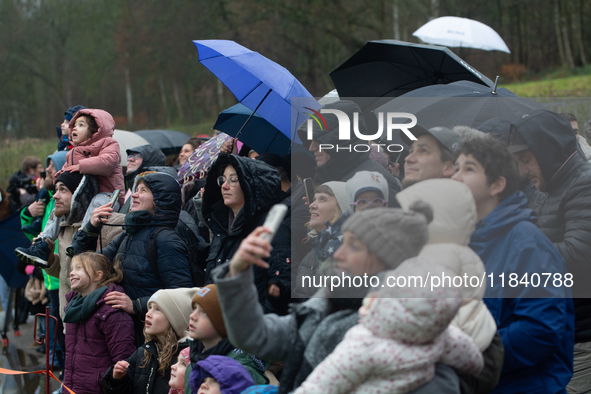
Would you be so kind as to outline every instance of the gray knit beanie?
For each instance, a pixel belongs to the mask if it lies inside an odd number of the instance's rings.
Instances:
[[[344,213],[351,210],[350,202],[348,196],[345,182],[335,181],[331,181],[322,184],[328,187],[332,190],[335,197],[340,208],[342,213]]]
[[[406,259],[417,256],[428,240],[428,224],[433,218],[433,212],[431,206],[421,201],[417,201],[410,207],[410,211],[394,208],[378,208],[365,210],[351,216],[343,225],[342,232],[350,231],[366,245],[369,251],[373,252],[385,265],[387,269],[394,269]]]

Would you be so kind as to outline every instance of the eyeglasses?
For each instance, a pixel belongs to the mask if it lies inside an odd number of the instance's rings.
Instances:
[[[357,208],[362,210],[368,208],[366,207],[371,207],[386,206],[388,202],[388,201],[378,197],[377,197],[370,201],[366,199],[360,199],[355,202],[350,204],[351,205],[356,207]]]
[[[142,158],[142,155],[139,153],[133,153],[129,155],[128,156],[128,160],[133,159],[133,160],[137,160]]]
[[[218,186],[222,187],[223,184],[227,181],[230,187],[231,186],[232,187],[237,185],[239,181],[238,177],[233,177],[227,178],[224,176],[220,176],[217,178],[217,182]]]

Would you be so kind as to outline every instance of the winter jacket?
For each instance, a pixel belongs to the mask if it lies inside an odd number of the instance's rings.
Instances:
[[[292,292],[293,298],[311,298],[318,289],[317,287],[309,286],[306,278],[306,286],[303,285],[304,276],[312,278],[317,275],[321,264],[331,258],[335,251],[341,246],[343,237],[341,228],[343,224],[350,216],[349,211],[346,211],[335,223],[331,225],[326,221],[326,227],[315,236],[310,238],[310,242],[314,245],[314,250],[312,250],[304,257],[302,261],[297,263],[295,266],[297,270],[295,276],[295,287]]]
[[[47,290],[57,290],[59,287],[59,280],[49,275],[43,270],[44,284]],[[52,197],[48,203],[45,210],[44,215],[42,219],[42,224],[41,231],[45,228],[47,222],[55,206],[55,201]],[[31,217],[27,209],[23,209],[20,216],[21,218],[21,228],[32,224],[35,218]],[[58,246],[58,242],[56,239],[55,249],[55,253],[59,253]],[[33,237],[26,233],[24,234],[32,241]],[[53,192],[49,191],[50,196],[53,196]]]
[[[91,314],[87,319],[76,323],[66,322],[66,365],[64,371],[64,384],[78,394],[101,392],[102,380],[104,374],[111,366],[121,360],[126,360],[136,351],[133,329],[133,320],[127,313],[120,309],[116,309],[106,304],[104,299],[106,295],[113,291],[124,292],[120,286],[111,283],[97,301],[93,309],[86,312]],[[68,304],[77,293],[72,290],[66,297]],[[70,304],[66,307],[67,311]]]
[[[85,175],[73,195],[71,203],[70,213],[66,219],[59,224],[60,228],[57,241],[58,249],[58,253],[54,255],[53,264],[44,271],[49,275],[59,279],[59,308],[60,316],[63,320],[66,301],[66,295],[71,291],[69,278],[71,258],[67,256],[66,250],[72,243],[74,236],[79,229],[87,207],[98,191],[98,182],[94,176]],[[102,246],[104,247],[118,235],[121,231],[120,227],[107,227],[103,230],[102,237]]]
[[[470,238],[476,223],[476,206],[470,190],[467,186],[457,181],[449,179],[434,179],[417,183],[399,193],[396,197],[403,209],[408,209],[416,201],[422,200],[432,206],[434,214],[433,220],[429,225],[429,241],[418,255],[432,260],[448,268],[443,272],[437,272],[432,275],[464,276],[464,275],[481,277],[485,272],[484,265],[479,257],[468,246]],[[491,343],[496,331],[496,324],[491,314],[482,300],[486,287],[473,287],[469,285],[461,288],[464,300],[452,324],[456,325],[473,338],[481,351],[485,350]]]
[[[533,274],[538,272],[542,281],[544,277],[541,273],[562,274],[566,273],[564,261],[556,249],[536,226],[536,215],[527,208],[527,200],[524,194],[518,192],[508,197],[481,221],[472,235],[470,246],[482,259],[488,273],[493,274],[494,286],[487,288],[485,302],[496,320],[505,350],[504,363],[500,380],[493,393],[529,392],[534,393],[556,393],[563,392],[573,373],[574,311],[569,289],[564,287],[542,286],[521,286],[514,288],[508,286],[508,274],[516,273],[521,281],[526,273],[532,284],[534,280]],[[501,287],[499,275],[505,273],[505,287]]]
[[[547,110],[538,110],[516,123],[518,131],[536,157],[545,181],[545,191],[548,195],[545,204],[538,211],[538,226],[542,231],[555,245],[566,262],[567,271],[572,274],[574,279],[573,294],[575,310],[575,343],[591,341],[591,289],[583,278],[591,278],[591,165],[576,150],[576,139],[568,121],[559,115]]]
[[[178,182],[169,175],[161,173],[153,173],[143,177],[153,194],[155,206],[154,215],[147,210],[135,211],[125,215],[124,232],[103,249],[102,253],[112,261],[120,260],[123,273],[121,285],[133,303],[136,328],[141,332],[143,317],[147,311],[147,302],[151,295],[160,289],[188,287],[193,287],[191,272],[188,259],[188,252],[185,244],[175,231],[179,216],[181,204],[180,199],[180,188]],[[148,242],[153,232],[162,227],[167,228],[158,234],[156,241],[158,274],[153,272],[147,254]],[[88,222],[86,229],[78,238],[82,244],[96,242],[97,230]]]
[[[313,298],[294,307],[289,315],[264,314],[261,306],[257,305],[257,292],[253,280],[253,269],[248,269],[232,278],[227,278],[228,263],[215,269],[213,277],[217,285],[229,339],[238,347],[260,358],[287,362],[280,379],[279,393],[287,393],[298,387],[306,378],[312,370],[328,356],[342,339],[348,329],[358,323],[357,309],[342,309],[329,314],[329,301],[325,298]],[[459,381],[452,368],[438,364],[436,378],[415,393],[459,393]]]
[[[317,393],[383,393],[408,392],[418,388],[432,379],[435,373],[435,363],[440,361],[461,371],[476,374],[483,368],[483,356],[472,339],[458,328],[449,324],[461,305],[460,290],[453,288],[439,288],[433,294],[428,288],[386,288],[380,289],[358,324],[351,328],[332,353],[319,364],[294,394]],[[386,276],[420,276],[427,280],[432,269],[445,269],[429,259],[416,257],[407,260],[395,270],[387,272]]]
[[[348,151],[349,145],[363,144],[368,145],[369,141],[360,140],[351,131],[351,139],[344,141],[339,140],[339,122],[337,116],[332,115],[323,115],[327,125],[327,130],[321,129],[319,125],[313,122],[312,139],[320,144],[331,144],[336,148],[329,150],[330,160],[316,169],[315,178],[315,183],[320,184],[330,181],[341,181],[345,182],[350,179],[359,171],[372,171],[381,173],[388,182],[390,201],[394,201],[394,197],[402,188],[399,180],[378,162],[370,158],[370,151],[364,152],[357,152],[352,149]],[[351,101],[342,100],[337,102],[325,105],[321,108],[328,109],[335,109],[345,112],[352,121],[354,113],[359,113],[359,132],[365,135],[369,134],[361,110],[357,104]],[[307,138],[307,122],[303,122],[297,130],[299,136],[304,146],[307,150],[311,142]],[[348,148],[336,150],[337,145]]]
[[[203,221],[209,228],[213,235],[207,260],[206,284],[213,283],[211,273],[214,268],[230,260],[243,240],[258,226],[262,225],[270,208],[285,197],[280,188],[280,176],[277,170],[266,163],[233,155],[221,154],[211,167],[206,183],[202,206]],[[291,290],[291,235],[289,218],[286,218],[279,227],[272,242],[273,249],[268,260],[270,269],[255,267],[255,279],[261,304],[266,312],[276,312],[277,308],[286,310]],[[220,187],[217,184],[217,174],[221,173],[228,165],[232,165],[236,171],[245,202],[229,230],[230,208],[224,205]],[[282,284],[282,301],[281,305],[274,305],[274,300],[270,300],[271,296],[267,297],[269,281],[273,279]]]
[[[125,191],[121,163],[121,157],[119,143],[113,137],[115,125],[113,118],[108,112],[98,109],[81,109],[74,118],[70,121],[69,137],[72,141],[72,130],[76,119],[82,115],[92,116],[95,120],[98,126],[98,131],[87,140],[74,147],[67,153],[65,166],[80,165],[80,174],[91,174],[97,176],[99,184],[99,192],[111,193],[117,190]],[[119,194],[119,201],[121,206],[124,202],[124,194]],[[63,169],[56,174],[55,179],[63,172]]]
[[[136,350],[127,361],[129,364],[126,375],[121,379],[113,379],[113,367],[109,368],[103,378],[103,394],[168,394],[169,388],[168,383],[170,379],[170,365],[165,371],[164,377],[159,371],[158,350],[155,341],[151,340],[140,347]],[[180,352],[187,345],[179,343],[178,347],[171,359],[171,363],[175,363]],[[146,351],[151,355],[149,363],[145,367],[141,367],[144,356],[144,351]]]
[[[191,392],[190,387],[190,383],[188,378],[195,364],[213,355],[220,356],[224,356],[233,359],[241,364],[247,370],[255,384],[268,384],[269,380],[264,373],[270,363],[260,359],[233,346],[226,337],[210,349],[204,350],[202,343],[196,340],[190,341],[191,352],[190,353],[191,362],[187,365],[185,373],[185,393]]]

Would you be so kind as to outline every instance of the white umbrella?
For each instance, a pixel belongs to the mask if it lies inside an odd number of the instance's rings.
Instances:
[[[147,140],[139,135],[132,132],[115,129],[113,137],[119,144],[120,148],[121,160],[121,166],[127,166],[127,155],[126,150],[134,148],[138,146],[145,145],[149,144]]]
[[[491,51],[496,50],[510,53],[510,51],[501,37],[490,27],[480,22],[465,18],[447,16],[434,19],[424,25],[412,34],[426,43],[446,46],[451,47],[460,47],[473,48]]]

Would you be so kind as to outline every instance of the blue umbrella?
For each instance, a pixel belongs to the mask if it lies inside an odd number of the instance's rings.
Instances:
[[[248,49],[232,41],[224,40],[199,40],[194,42],[198,50],[200,62],[222,81],[241,103],[264,118],[291,140],[295,139],[297,127],[308,118],[309,111],[306,107],[317,109],[321,106],[292,74],[283,67],[259,54]],[[292,104],[292,98],[303,98],[296,100]]]
[[[221,112],[213,128],[221,131],[235,138],[240,129],[244,126],[240,135],[239,140],[259,153],[264,153],[269,152],[278,154],[282,156],[290,152],[290,139],[284,134],[258,114],[255,114],[245,126],[246,121],[253,113],[251,110],[242,104],[239,103]]]

